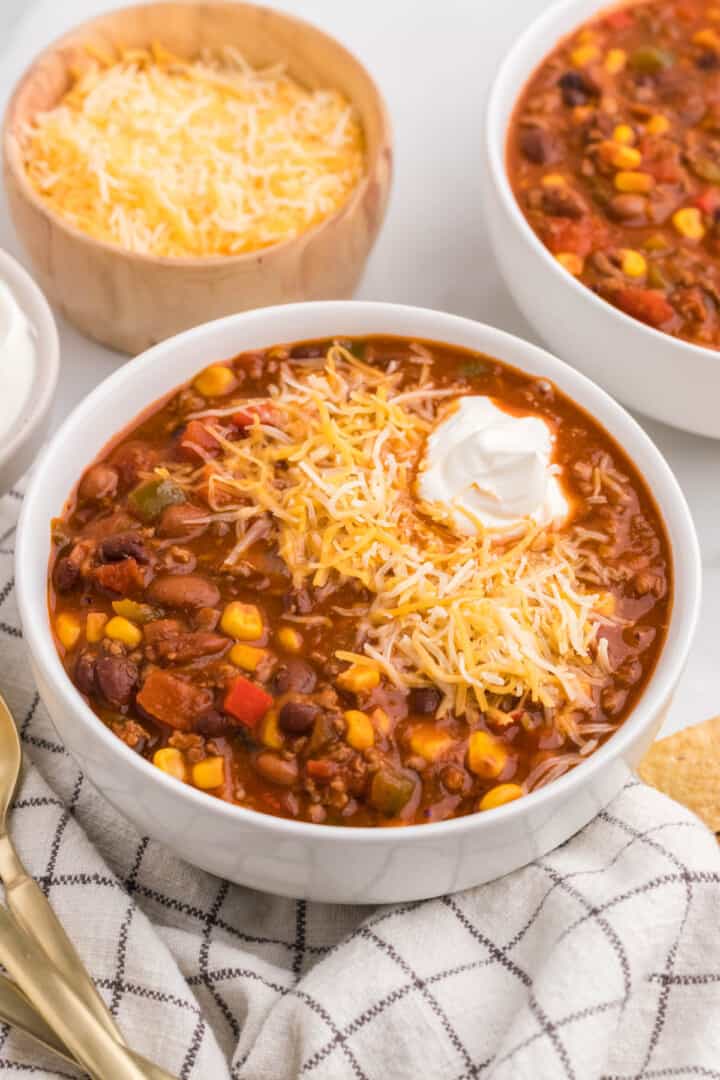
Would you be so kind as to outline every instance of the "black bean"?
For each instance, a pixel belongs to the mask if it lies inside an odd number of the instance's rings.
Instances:
[[[56,564],[54,572],[54,581],[56,589],[61,593],[68,592],[76,586],[80,578],[80,569],[79,565],[68,557],[62,557]]]
[[[411,689],[409,696],[409,701],[408,703],[409,711],[421,715],[431,715],[435,713],[440,705],[441,695],[439,691],[434,687],[419,687]]]
[[[126,657],[118,656],[104,656],[98,658],[95,667],[95,680],[102,695],[111,706],[118,708],[128,703],[138,682],[138,670],[136,665]]]
[[[319,711],[318,707],[308,702],[290,701],[284,704],[280,710],[278,720],[280,728],[287,733],[296,734],[304,734],[312,728]]]
[[[273,688],[276,694],[284,694],[289,692],[308,694],[313,692],[316,686],[317,678],[313,668],[303,660],[292,658],[288,658],[275,672],[273,676]]]
[[[104,562],[115,562],[132,557],[139,563],[146,564],[150,561],[149,556],[140,536],[136,533],[124,533],[109,537],[101,542],[99,550],[100,559]]]

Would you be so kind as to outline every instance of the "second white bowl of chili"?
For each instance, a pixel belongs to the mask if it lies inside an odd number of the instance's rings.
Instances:
[[[487,105],[485,189],[493,248],[507,284],[523,313],[557,354],[592,377],[631,408],[670,424],[705,436],[720,437],[720,417],[715,404],[720,388],[720,258],[717,241],[716,180],[709,141],[715,138],[710,83],[720,58],[720,38],[707,20],[704,3],[687,3],[687,20],[678,20],[666,0],[648,0],[613,8],[595,0],[561,0],[531,24],[508,52],[493,82]]]
[[[686,658],[698,611],[701,563],[688,507],[668,466],[639,426],[597,386],[544,351],[496,329],[447,314],[380,303],[331,302],[270,308],[205,324],[152,348],[99,386],[65,422],[36,469],[21,515],[17,545],[18,604],[38,686],[60,735],[94,785],[128,819],[190,862],[255,889],[334,902],[384,902],[421,898],[467,887],[509,872],[565,840],[614,796],[657,730]],[[477,392],[497,403],[504,424],[541,424],[551,435],[554,475],[562,483],[573,534],[515,521],[490,540],[492,557],[475,549],[475,564],[453,567],[447,597],[406,602],[412,575],[399,573],[391,589],[376,584],[387,571],[372,562],[383,544],[405,543],[405,503],[390,525],[376,506],[369,541],[341,521],[366,517],[381,483],[412,491],[402,470],[403,446],[442,427],[442,401]],[[524,622],[525,658],[543,686],[544,704],[487,690],[499,670],[508,678],[512,588],[522,591],[535,616]],[[434,627],[446,624],[441,609],[454,610],[459,595],[470,618],[468,655],[483,661],[467,680],[439,674],[437,689],[421,656],[429,646],[437,664],[447,663]],[[494,580],[484,607],[505,598],[495,665],[477,652],[481,579],[513,561],[509,580]],[[564,640],[536,635],[549,609],[530,599],[525,573],[558,574]],[[421,526],[428,565],[436,569],[475,538],[446,520]],[[355,443],[347,484],[373,479],[353,514],[342,518],[340,489],[330,491]],[[338,577],[320,559],[312,531],[337,510],[331,533],[323,534],[337,560],[347,539],[347,559]],[[475,452],[486,463],[503,450],[503,432],[488,424]],[[304,530],[281,531],[302,496],[312,500],[311,523]],[[292,540],[326,566],[323,577],[285,546]],[[379,439],[360,419],[374,408],[388,417]],[[542,482],[503,488],[497,505]],[[560,686],[586,710],[560,710]],[[539,675],[549,655],[556,656],[559,678]],[[362,616],[373,614],[359,638],[347,640]],[[531,637],[542,653],[538,665],[529,662]],[[576,554],[553,564],[553,551]],[[644,612],[624,627],[623,613]]]

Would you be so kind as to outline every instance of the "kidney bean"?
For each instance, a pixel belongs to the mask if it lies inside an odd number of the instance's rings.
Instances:
[[[272,783],[288,787],[292,786],[298,780],[298,765],[294,759],[286,759],[271,751],[263,751],[254,758],[253,763],[256,770],[262,777]]]
[[[99,548],[100,560],[106,563],[116,562],[126,558],[133,557],[138,563],[147,564],[151,560],[139,534],[135,533],[125,533],[109,537],[102,541]]]
[[[155,578],[147,590],[148,599],[165,607],[176,608],[193,608],[216,607],[220,600],[220,593],[216,586],[202,575],[192,574],[162,574]]]
[[[93,696],[97,689],[95,680],[96,668],[96,656],[91,652],[85,649],[78,657],[75,666],[73,677],[76,687],[84,694],[89,697]]]
[[[138,670],[136,664],[125,657],[119,656],[102,656],[97,659],[95,666],[95,680],[100,691],[107,702],[112,706],[118,708],[127,704],[130,700],[138,681]]]
[[[158,535],[164,537],[179,537],[188,534],[191,530],[196,536],[207,528],[207,524],[203,525],[198,525],[198,519],[207,518],[207,511],[187,503],[168,506],[163,512],[156,529]]]
[[[273,689],[277,695],[293,692],[307,694],[312,693],[316,687],[317,677],[311,666],[301,659],[289,658],[275,671],[273,678]]]
[[[540,165],[549,164],[557,161],[561,155],[557,140],[551,133],[540,127],[529,127],[522,130],[519,138],[520,148],[523,154],[529,161]]]
[[[278,717],[279,726],[283,731],[293,734],[304,734],[312,728],[319,711],[317,707],[311,703],[299,701],[288,701],[281,707]]]
[[[431,715],[435,713],[440,704],[441,698],[440,692],[435,687],[417,687],[410,690],[408,706],[410,712],[422,715]]]
[[[95,501],[111,498],[116,494],[119,480],[118,470],[105,463],[100,463],[91,467],[84,475],[79,486],[79,494],[81,499]]]

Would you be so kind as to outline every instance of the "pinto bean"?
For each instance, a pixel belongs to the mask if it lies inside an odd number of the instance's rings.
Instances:
[[[314,690],[317,680],[316,674],[310,665],[301,659],[289,658],[275,671],[273,678],[273,688],[276,694],[295,693],[311,694]]]
[[[256,770],[262,777],[272,783],[288,787],[293,785],[298,780],[298,765],[294,759],[286,759],[271,751],[263,751],[254,758],[253,763]]]
[[[216,586],[202,575],[192,574],[161,574],[152,582],[147,591],[148,599],[165,607],[174,608],[193,608],[216,607],[220,600],[220,593]]]
[[[84,475],[79,486],[79,494],[81,499],[91,501],[98,501],[111,498],[116,494],[119,480],[118,470],[105,463],[100,463],[91,467]]]
[[[208,518],[208,512],[199,507],[186,503],[184,504],[176,504],[166,507],[162,514],[156,529],[157,534],[162,537],[181,537],[191,531],[195,534],[202,532],[208,525],[198,525],[198,519]]]
[[[102,541],[99,548],[99,554],[101,561],[107,563],[116,562],[126,558],[133,557],[138,563],[147,564],[151,560],[139,534],[129,532],[109,537]]]
[[[279,726],[284,731],[291,734],[304,734],[312,728],[319,711],[316,705],[309,702],[295,701],[288,701],[281,707],[278,717]]]
[[[100,691],[105,699],[111,706],[118,708],[128,704],[138,681],[138,670],[136,665],[126,657],[118,656],[102,656],[97,659],[95,666],[95,680]]]

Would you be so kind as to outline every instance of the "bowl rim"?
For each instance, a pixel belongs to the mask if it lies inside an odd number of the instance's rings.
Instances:
[[[53,401],[58,380],[60,364],[60,347],[57,326],[50,306],[43,292],[28,271],[6,250],[0,248],[0,280],[4,279],[10,288],[16,301],[28,320],[33,331],[37,348],[35,373],[32,382],[32,395],[16,418],[9,440],[0,440],[0,467],[4,466],[30,440],[45,417]],[[13,286],[19,286],[20,296]]]
[[[377,170],[385,145],[392,146],[392,125],[387,105],[375,78],[355,54],[334,36],[307,19],[267,5],[254,3],[249,0],[153,0],[149,3],[126,4],[83,20],[64,32],[35,54],[16,81],[9,96],[2,121],[2,136],[3,159],[26,200],[52,224],[77,241],[86,243],[103,252],[137,263],[187,270],[224,266],[234,267],[283,253],[293,245],[310,241],[324,228],[358,209]],[[18,140],[10,124],[18,97],[38,65],[58,52],[63,45],[85,29],[104,22],[111,16],[125,15],[141,8],[177,6],[178,2],[187,7],[207,7],[248,8],[270,13],[300,30],[310,30],[321,37],[364,77],[372,94],[380,123],[378,143],[372,156],[366,152],[365,170],[345,202],[329,215],[302,232],[262,248],[230,255],[170,256],[134,251],[90,235],[67,221],[41,199],[30,182],[22,165]]]
[[[720,344],[717,349],[694,343],[659,330],[632,317],[601,298],[562,267],[536,235],[522,211],[510,184],[506,161],[508,137],[515,107],[523,90],[539,66],[561,40],[604,12],[640,5],[650,0],[626,0],[614,3],[607,0],[590,0],[592,11],[579,21],[559,32],[555,23],[578,8],[587,6],[589,0],[558,0],[530,22],[514,41],[497,66],[491,81],[486,101],[483,139],[489,174],[504,208],[525,241],[544,262],[548,272],[552,273],[599,311],[646,337],[650,346],[662,342],[686,355],[707,360],[711,358],[720,365]],[[546,49],[541,60],[530,71],[526,71],[519,86],[513,72],[519,54],[531,44],[546,38]],[[502,98],[513,87],[513,109],[507,124],[501,123]]]
[[[682,609],[675,599],[663,649],[637,705],[611,737],[583,762],[553,782],[491,812],[402,827],[402,839],[425,844],[472,829],[491,829],[497,824],[522,820],[527,814],[572,795],[617,758],[654,719],[669,698],[685,664],[698,618],[701,596],[701,559],[694,523],[681,488],[662,454],[635,419],[594,382],[544,349],[507,332],[471,319],[422,307],[369,301],[317,301],[284,305],[238,313],[194,327],[151,347],[107,377],[71,412],[47,446],[33,473],[19,518],[15,562],[18,604],[24,633],[33,661],[59,697],[62,707],[84,726],[90,725],[111,756],[117,754],[138,779],[164,786],[170,798],[178,799],[213,817],[282,836],[364,844],[392,843],[393,828],[323,825],[286,819],[215,799],[170,777],[128,747],[100,722],[64,671],[52,637],[47,607],[40,614],[31,598],[29,537],[38,533],[32,519],[39,518],[38,527],[47,528],[49,516],[42,510],[44,476],[54,460],[62,460],[65,436],[105,407],[127,384],[144,377],[145,372],[158,367],[174,371],[170,358],[177,345],[198,342],[202,351],[203,339],[237,323],[272,323],[273,317],[337,316],[338,334],[348,310],[372,316],[437,322],[436,341],[451,344],[464,334],[489,335],[496,353],[506,348],[520,350],[526,359],[506,361],[529,373],[535,360],[541,360],[563,392],[575,402],[578,387],[586,400],[577,403],[589,413],[592,405],[600,407],[603,428],[608,420],[623,427],[636,447],[632,452],[611,429],[610,436],[619,442],[643,476],[646,468],[637,462],[638,455],[655,472],[658,509],[670,534],[665,507],[672,512],[677,540],[672,544],[674,596],[682,595]],[[46,572],[43,567],[43,592],[45,596]]]

